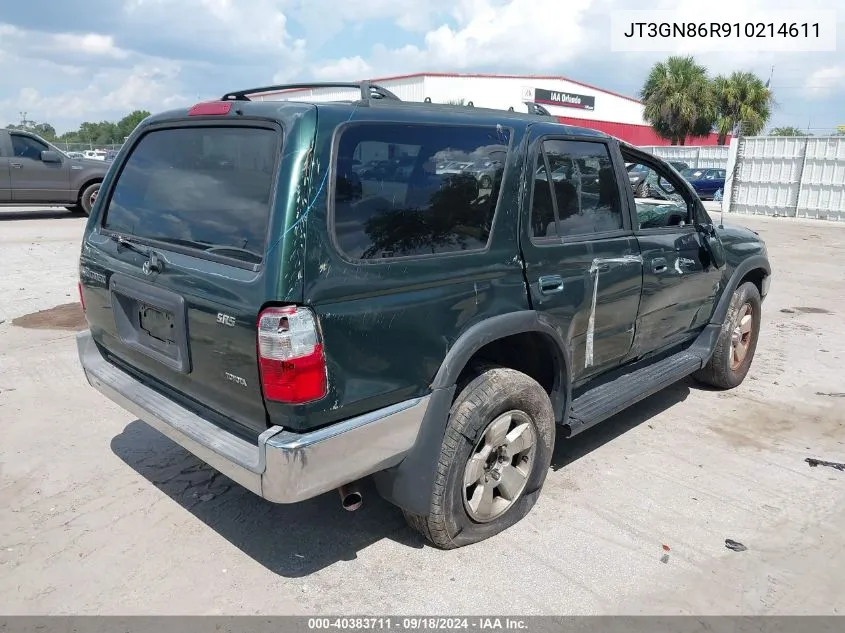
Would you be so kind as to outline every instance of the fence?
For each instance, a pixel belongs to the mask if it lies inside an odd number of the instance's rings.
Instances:
[[[728,173],[723,204],[724,211],[733,213],[823,219],[845,221],[845,136],[825,137],[745,137],[731,141],[731,163],[727,168]]]
[[[688,164],[690,168],[715,168],[726,169],[728,164],[729,146],[725,145],[721,146],[644,146],[640,148],[665,160],[681,161]]]
[[[98,149],[109,150],[119,150],[122,144],[107,144],[101,145],[86,143],[73,143],[53,142],[54,145],[65,152],[72,151],[82,152],[88,150]]]

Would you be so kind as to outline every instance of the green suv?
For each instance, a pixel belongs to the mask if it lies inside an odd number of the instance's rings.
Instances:
[[[352,100],[314,103],[259,100],[262,93],[292,86],[275,86],[226,94],[219,100],[149,117],[134,131],[106,178],[85,230],[80,257],[80,291],[89,329],[77,337],[80,360],[91,385],[222,473],[270,502],[295,503],[338,488],[347,508],[361,505],[357,480],[372,476],[380,494],[403,510],[410,524],[438,547],[452,548],[486,539],[519,521],[534,505],[549,469],[555,438],[568,439],[687,375],[725,390],[742,383],[754,355],[771,270],[765,245],[752,231],[714,225],[688,183],[667,163],[602,133],[556,123],[549,116],[401,101],[382,87],[364,83],[332,85],[361,91]],[[660,199],[634,199],[625,163],[642,164],[656,173]]]

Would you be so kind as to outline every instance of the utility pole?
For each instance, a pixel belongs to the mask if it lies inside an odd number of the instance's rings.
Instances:
[[[31,121],[26,118],[27,112],[19,112],[21,118],[21,122],[20,124],[21,128],[25,129],[34,126],[35,121]]]

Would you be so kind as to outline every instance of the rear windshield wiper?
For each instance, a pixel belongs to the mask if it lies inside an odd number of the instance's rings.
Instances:
[[[150,248],[141,245],[133,241],[127,236],[119,234],[110,234],[109,237],[118,244],[118,251],[122,248],[127,248],[147,257],[149,257],[151,252]]]
[[[167,238],[161,237],[156,240],[165,243],[170,243],[198,249],[208,252],[231,257],[242,260],[246,259],[250,260],[254,263],[260,263],[262,258],[260,254],[254,252],[244,248],[220,244],[215,244],[211,242],[179,238]]]

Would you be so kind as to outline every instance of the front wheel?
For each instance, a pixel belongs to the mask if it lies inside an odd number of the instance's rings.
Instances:
[[[442,445],[429,513],[426,517],[405,512],[408,523],[437,547],[451,549],[486,539],[515,524],[528,513],[536,501],[550,466],[555,434],[554,416],[549,396],[537,382],[525,374],[508,368],[489,368],[471,381],[459,394],[452,407]]]
[[[753,283],[747,282],[739,286],[732,296],[731,303],[713,355],[707,364],[692,377],[705,384],[721,389],[731,389],[740,385],[749,371],[756,349],[760,329],[762,301],[759,291]]]

